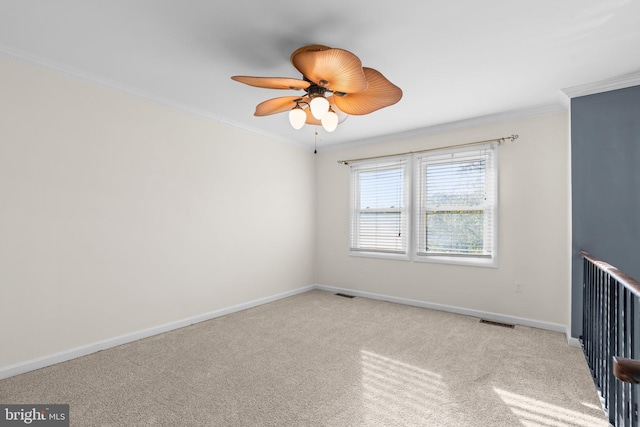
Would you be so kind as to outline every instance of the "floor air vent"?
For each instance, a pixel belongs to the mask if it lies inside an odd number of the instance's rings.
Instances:
[[[481,318],[480,323],[483,323],[491,325],[503,327],[507,328],[514,329],[515,325],[494,321],[483,319],[482,320]]]
[[[336,293],[335,295],[342,297],[349,298],[354,298],[354,296],[353,295],[349,295],[341,293]]]

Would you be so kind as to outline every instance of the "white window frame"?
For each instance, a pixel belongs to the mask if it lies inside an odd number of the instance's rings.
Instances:
[[[350,180],[350,249],[349,254],[355,256],[408,260],[411,249],[411,240],[410,225],[412,213],[410,202],[411,198],[411,181],[412,177],[411,160],[408,156],[392,157],[377,160],[351,163]],[[359,174],[369,172],[391,170],[394,169],[403,169],[402,207],[367,209],[360,205]],[[388,251],[383,249],[363,248],[360,242],[360,228],[359,214],[364,213],[400,213],[400,232],[403,244],[400,251]]]
[[[438,150],[414,155],[414,187],[413,200],[415,208],[414,213],[414,224],[413,228],[414,240],[412,259],[417,261],[450,264],[491,267],[497,267],[498,231],[498,208],[497,204],[498,194],[498,160],[496,143],[469,147]],[[426,172],[425,168],[430,165],[456,163],[459,157],[463,163],[475,159],[485,161],[485,188],[486,200],[482,203],[472,207],[444,206],[439,209],[427,206],[423,197],[425,189],[425,183],[422,177]],[[449,210],[483,211],[483,246],[484,252],[480,254],[462,254],[428,253],[422,248],[426,246],[426,226],[420,223],[426,215],[427,211],[433,210],[445,212]]]
[[[351,163],[350,188],[349,238],[350,244],[349,255],[354,256],[408,260],[437,263],[497,268],[498,262],[498,161],[497,144],[485,144],[487,145],[430,151],[426,153],[417,153],[409,155],[384,158],[379,158],[372,161],[362,161],[355,163]],[[490,252],[479,255],[455,254],[429,254],[419,249],[424,240],[420,235],[425,229],[419,226],[420,219],[423,215],[425,207],[421,203],[418,192],[423,190],[420,179],[421,167],[425,157],[431,157],[447,155],[454,156],[485,149],[490,156],[486,171],[485,182],[488,199],[482,209],[491,214],[482,216],[485,220],[485,229],[488,225],[491,229],[490,240],[484,242],[483,247],[490,246]],[[405,222],[407,228],[402,230],[406,237],[406,249],[401,253],[392,253],[358,248],[358,244],[354,240],[358,234],[357,226],[358,220],[356,212],[361,212],[357,202],[360,196],[358,187],[355,182],[356,174],[360,171],[382,170],[389,165],[404,160],[404,181],[403,185],[404,211],[407,216]]]

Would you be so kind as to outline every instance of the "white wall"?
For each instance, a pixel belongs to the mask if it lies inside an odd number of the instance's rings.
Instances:
[[[309,151],[30,66],[0,57],[0,369],[86,345],[296,289],[314,283],[560,324],[569,325],[569,147],[567,114],[561,113],[375,145],[335,149],[314,155]],[[403,152],[511,135],[520,134],[518,141],[500,146],[499,265],[497,269],[374,259],[348,256],[348,167],[336,163],[341,159]],[[523,282],[524,293],[515,293],[514,281]]]
[[[28,65],[0,58],[0,368],[7,366],[309,285],[313,283],[315,200],[314,156],[312,152],[187,114]]]
[[[317,172],[317,282],[324,285],[485,312],[567,326],[570,320],[569,306],[570,274],[568,258],[569,248],[569,187],[567,170],[569,151],[568,116],[565,112],[514,121],[488,125],[436,135],[425,136],[372,146],[356,146],[324,152],[318,155]],[[348,201],[349,167],[338,164],[337,160],[412,151],[519,134],[519,139],[499,147],[499,248],[498,269],[348,256]],[[515,281],[523,283],[524,293],[515,293]]]

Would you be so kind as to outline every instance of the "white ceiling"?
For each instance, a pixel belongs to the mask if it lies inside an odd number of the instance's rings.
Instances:
[[[417,133],[453,122],[517,111],[540,110],[562,106],[562,90],[636,73],[640,70],[640,0],[467,0],[437,1],[325,0],[317,3],[307,0],[55,0],[1,0],[0,5],[0,53],[123,90],[185,110],[291,142],[313,142],[315,127],[307,126],[298,132],[292,129],[285,114],[254,118],[254,106],[263,100],[297,93],[250,87],[230,80],[231,75],[301,77],[288,60],[292,50],[307,44],[319,44],[346,49],[357,55],[365,66],[377,69],[405,92],[401,102],[366,116],[351,116],[331,134],[319,129],[318,146],[366,140],[381,140],[380,135]]]

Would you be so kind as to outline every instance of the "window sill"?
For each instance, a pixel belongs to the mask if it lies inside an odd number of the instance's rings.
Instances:
[[[383,259],[398,260],[402,260],[406,261],[411,260],[407,254],[382,253],[377,252],[355,251],[350,251],[348,256],[371,258]]]
[[[416,256],[414,261],[430,263],[446,264],[479,267],[497,268],[497,258],[495,255],[491,258],[456,257],[440,256]]]
[[[408,261],[413,261],[427,263],[431,263],[455,265],[476,267],[497,268],[497,257],[487,258],[459,257],[437,256],[414,256],[413,258],[406,254],[382,253],[377,252],[355,251],[350,251],[349,256],[368,258]]]

